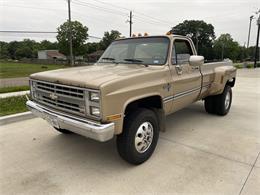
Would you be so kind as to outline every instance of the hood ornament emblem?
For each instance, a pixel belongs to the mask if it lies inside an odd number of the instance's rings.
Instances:
[[[58,96],[53,93],[52,93],[48,96],[53,100],[57,100],[58,98]]]

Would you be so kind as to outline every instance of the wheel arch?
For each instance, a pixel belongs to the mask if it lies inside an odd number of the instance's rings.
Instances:
[[[227,80],[226,85],[229,85],[230,87],[234,87],[235,85],[236,78],[232,78],[232,79]]]
[[[163,107],[163,98],[158,94],[151,94],[149,95],[132,99],[127,102],[124,107],[124,116],[137,109],[138,108],[146,108],[151,110],[154,111],[157,117],[159,123],[160,131],[164,131],[165,129],[165,115]],[[123,123],[123,127],[125,122],[126,121],[124,121],[126,117],[124,117]],[[122,130],[123,132],[123,129]]]

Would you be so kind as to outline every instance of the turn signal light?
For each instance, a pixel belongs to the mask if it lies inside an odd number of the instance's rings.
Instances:
[[[113,115],[107,116],[107,120],[111,122],[112,121],[113,121],[121,119],[121,114],[117,114]]]

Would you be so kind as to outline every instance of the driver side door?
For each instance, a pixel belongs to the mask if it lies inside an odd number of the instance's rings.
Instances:
[[[202,77],[199,67],[190,67],[189,60],[190,56],[195,54],[195,48],[193,48],[190,40],[188,39],[176,38],[178,39],[173,40],[172,52],[171,57],[171,72],[172,76],[173,94],[173,99],[172,112],[179,110],[196,101],[200,93]]]

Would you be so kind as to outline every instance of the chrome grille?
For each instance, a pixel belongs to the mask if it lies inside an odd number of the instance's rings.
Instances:
[[[71,88],[66,86],[58,85],[42,82],[36,82],[37,88],[41,90],[52,92],[55,92],[56,94],[60,94],[62,95],[74,97],[83,99],[84,97],[84,91],[81,89],[75,88]]]
[[[63,85],[46,82],[40,81],[32,81],[34,86],[35,92],[35,101],[56,109],[74,114],[84,116],[86,115],[86,110],[84,94],[84,90],[80,88]]]

